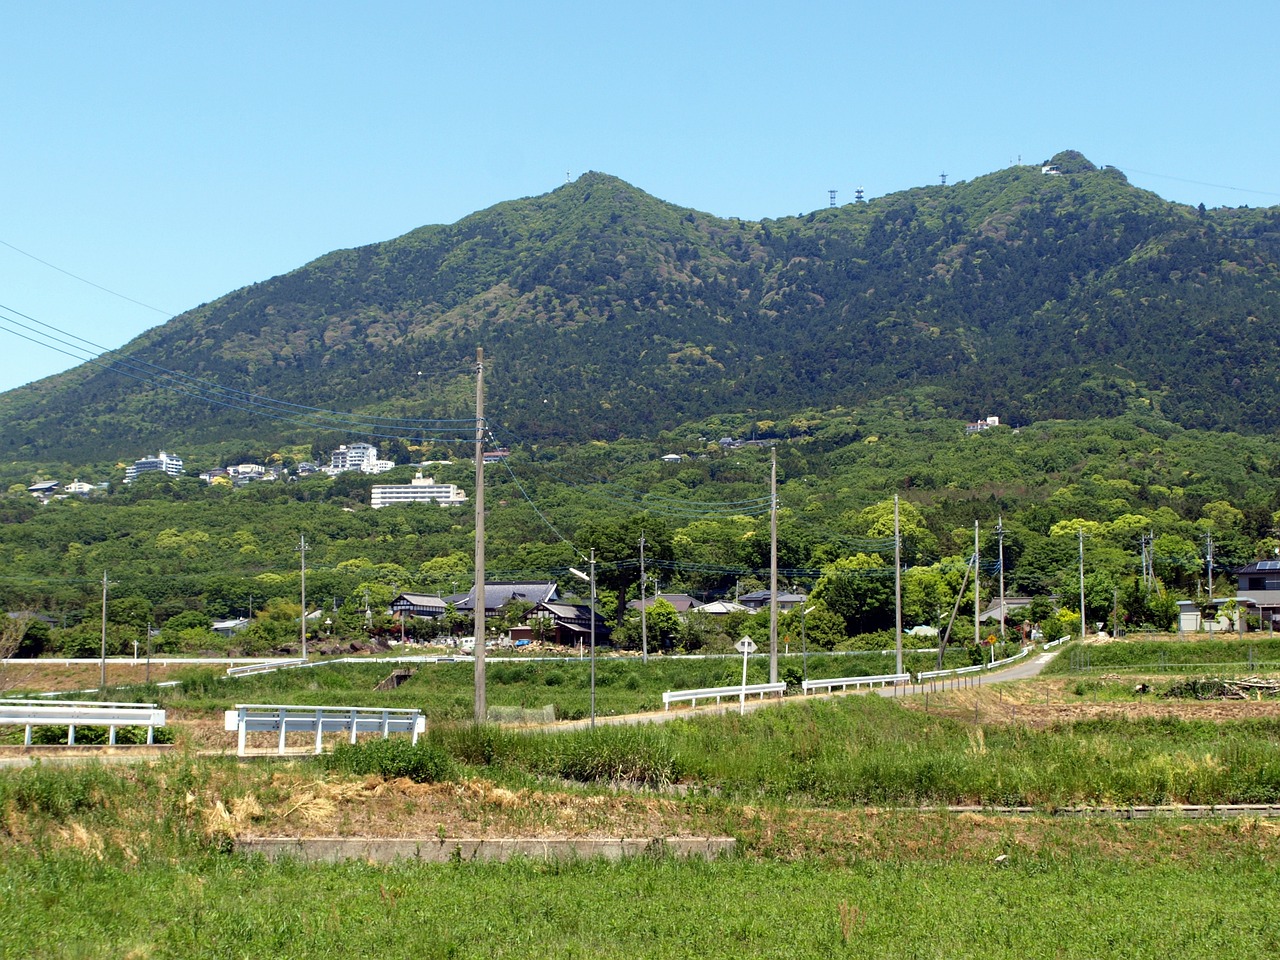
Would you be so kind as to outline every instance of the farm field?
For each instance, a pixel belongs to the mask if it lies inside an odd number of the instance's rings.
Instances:
[[[1280,704],[1270,700],[1206,701],[1162,697],[1177,676],[1146,678],[1093,672],[905,697],[845,696],[799,700],[745,715],[683,715],[667,723],[559,732],[435,720],[421,743],[370,741],[321,756],[239,762],[221,753],[235,745],[213,717],[231,701],[415,704],[433,686],[445,709],[466,686],[468,664],[454,664],[369,699],[386,666],[346,665],[239,680],[229,689],[205,670],[161,694],[178,725],[177,747],[157,761],[0,769],[0,957],[195,957],[375,955],[383,957],[704,957],[781,956],[1041,957],[1262,955],[1280,948],[1280,822],[1251,817],[1229,820],[1059,818],[1054,810],[1081,805],[1280,802]],[[266,836],[476,838],[732,837],[737,853],[713,862],[648,857],[624,861],[397,864],[272,862],[233,851],[234,840]],[[584,678],[569,665],[556,685],[530,669],[523,694],[514,671],[501,699],[534,702],[549,690],[575,703]],[[947,804],[1032,805],[1032,816],[946,811]],[[658,678],[639,674],[641,700]]]

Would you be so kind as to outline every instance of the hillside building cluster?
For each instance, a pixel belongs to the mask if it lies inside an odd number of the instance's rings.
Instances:
[[[140,475],[152,472],[161,472],[169,476],[176,477],[182,474],[184,467],[183,458],[173,455],[167,454],[164,450],[160,450],[157,456],[141,458],[126,468],[125,483],[131,483]]]
[[[425,477],[419,470],[409,484],[386,484],[374,485],[371,489],[371,507],[376,509],[397,504],[434,502],[442,506],[464,505],[468,499],[466,493],[454,484],[446,483],[437,483],[432,477]]]

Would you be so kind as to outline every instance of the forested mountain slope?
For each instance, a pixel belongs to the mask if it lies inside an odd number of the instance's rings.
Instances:
[[[724,411],[776,417],[892,396],[916,412],[969,418],[998,412],[1007,421],[1117,415],[1137,402],[1184,426],[1266,431],[1280,425],[1280,272],[1280,208],[1196,210],[1131,187],[1121,173],[1067,151],[1052,159],[1061,175],[1019,165],[965,183],[921,188],[797,217],[757,222],[726,220],[665,203],[613,177],[594,172],[541,197],[503,203],[447,226],[427,226],[388,242],[334,253],[180,315],[124,347],[120,354],[258,395],[367,415],[468,416],[476,346],[486,349],[490,417],[516,439],[637,436]],[[331,443],[337,440],[235,407],[219,406],[97,366],[86,366],[0,396],[0,448],[8,460],[91,459],[237,437]]]

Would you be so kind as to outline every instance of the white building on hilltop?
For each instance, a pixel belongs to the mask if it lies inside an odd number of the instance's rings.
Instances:
[[[130,483],[140,474],[151,472],[162,472],[170,476],[181,476],[184,466],[183,461],[180,457],[169,455],[161,449],[156,457],[148,457],[137,460],[133,464],[126,468],[125,483]]]
[[[371,506],[375,509],[395,504],[429,502],[436,502],[443,506],[459,505],[467,502],[467,495],[454,484],[437,483],[432,477],[424,478],[420,470],[409,484],[386,484],[374,485],[371,489]]]

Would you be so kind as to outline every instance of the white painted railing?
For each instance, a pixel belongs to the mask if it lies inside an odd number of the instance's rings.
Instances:
[[[165,725],[165,711],[150,703],[95,702],[91,701],[0,700],[0,724],[25,726],[25,745],[31,745],[33,726],[68,726],[68,745],[75,745],[75,728],[83,726],[109,727],[108,745],[116,745],[116,729],[127,726],[145,726],[147,730],[147,744],[154,744],[154,729]]]
[[[841,689],[864,686],[873,687],[877,685],[896,685],[900,683],[909,683],[911,678],[909,673],[898,674],[855,677],[832,678],[813,680],[806,680],[802,682],[802,688],[805,694],[818,690],[831,690],[837,687]]]
[[[671,690],[663,693],[664,710],[668,710],[673,702],[684,701],[691,701],[691,706],[695,708],[699,699],[714,699],[718,704],[722,698],[759,695],[762,701],[766,694],[776,694],[781,697],[785,691],[786,683],[778,682],[683,690]]]
[[[237,705],[235,709],[224,711],[224,729],[238,732],[238,756],[245,756],[247,732],[270,732],[278,734],[277,753],[284,754],[287,732],[315,734],[314,749],[317,754],[321,752],[324,733],[350,732],[350,742],[355,743],[359,733],[379,733],[384,739],[391,733],[412,733],[413,743],[426,728],[426,719],[419,709],[362,707],[275,705]]]

